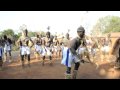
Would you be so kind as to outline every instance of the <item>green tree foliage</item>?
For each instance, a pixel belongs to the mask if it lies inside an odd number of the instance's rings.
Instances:
[[[18,36],[19,37],[23,34],[21,32],[17,34]]]
[[[103,17],[99,19],[93,28],[91,32],[93,33],[91,34],[95,34],[98,35],[98,33],[102,33],[103,34],[113,32],[120,32],[120,17],[116,16],[105,16],[107,17]]]
[[[4,35],[8,35],[6,36],[11,39],[14,45],[14,42],[21,36],[19,34],[15,34],[13,30],[11,29],[7,29],[0,32],[0,37],[4,38],[3,37]]]
[[[47,34],[43,31],[40,32],[43,37],[47,36],[45,35]]]
[[[6,36],[10,37],[14,36],[14,31],[11,29],[6,29],[8,30],[3,30],[2,35],[8,35]]]
[[[1,33],[2,39],[4,35],[5,35],[12,40],[13,43],[14,39],[14,31],[11,29],[5,29],[7,30],[3,30]]]
[[[17,38],[21,37],[17,34],[15,34],[14,37],[15,42],[17,40],[19,39]]]
[[[28,34],[29,37],[35,37],[35,32],[29,31]]]

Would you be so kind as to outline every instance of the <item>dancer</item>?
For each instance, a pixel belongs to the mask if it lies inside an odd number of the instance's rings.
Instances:
[[[22,30],[22,36],[18,39],[17,44],[18,46],[20,44],[21,45],[20,48],[21,46],[20,50],[21,48],[20,52],[21,56],[22,66],[24,69],[24,58],[27,53],[28,63],[29,68],[30,66],[30,48],[32,48],[34,44],[30,37],[28,35],[28,30],[26,29],[24,30]],[[30,41],[32,45],[31,46],[29,45]]]

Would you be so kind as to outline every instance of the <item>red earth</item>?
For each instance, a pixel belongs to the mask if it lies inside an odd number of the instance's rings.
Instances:
[[[20,58],[19,56],[19,52],[13,52],[12,54],[14,58],[12,59],[15,60],[11,63],[7,62],[5,62],[3,66],[3,70],[1,71],[0,72],[0,79],[64,79],[65,77],[64,75],[66,68],[64,65],[61,65],[61,59],[59,58],[56,60],[54,57],[53,64],[54,65],[49,65],[49,60],[46,59],[45,65],[43,67],[41,61],[42,60],[36,60],[34,56],[32,55],[34,55],[32,52],[31,61],[31,67],[28,67],[27,63],[27,59],[26,62],[26,64],[24,70],[21,66]],[[105,60],[102,62],[101,63],[100,59],[98,55],[96,58],[97,63],[98,61],[99,67],[100,68],[96,69],[96,65],[88,63],[82,64],[81,64],[79,68],[78,73],[77,79],[116,79],[120,78],[119,72],[120,74],[119,70],[114,70],[113,67],[114,63],[112,62],[110,63]],[[113,59],[112,57],[111,60]],[[72,68],[73,70],[73,67]]]

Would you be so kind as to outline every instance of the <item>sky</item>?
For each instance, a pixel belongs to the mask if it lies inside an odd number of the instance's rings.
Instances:
[[[0,31],[2,31],[6,29],[13,29],[16,33],[19,32],[20,32],[20,25],[21,27],[24,23],[26,25],[28,30],[33,31],[41,31],[39,30],[47,31],[47,27],[50,26],[50,32],[54,34],[55,32],[60,33],[67,33],[68,29],[70,30],[70,34],[72,35],[76,35],[76,31],[79,26],[82,25],[85,29],[87,34],[89,34],[90,30],[92,29],[93,25],[95,25],[97,20],[101,17],[103,17],[109,15],[120,16],[120,11],[0,11]]]

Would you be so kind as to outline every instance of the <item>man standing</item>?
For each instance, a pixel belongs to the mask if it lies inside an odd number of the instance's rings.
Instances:
[[[53,53],[56,54],[56,55],[53,56],[56,56],[57,59],[57,56],[58,53],[60,58],[60,49],[59,42],[57,38],[57,36],[55,36],[53,40]]]
[[[7,58],[7,51],[9,54],[9,61],[10,63],[12,58],[11,53],[11,46],[12,42],[11,39],[9,39],[5,34],[4,37],[4,58],[6,62]]]
[[[28,62],[28,66],[30,66],[30,48],[32,48],[32,47],[34,44],[30,37],[28,35],[28,30],[26,29],[24,30],[22,30],[22,36],[18,39],[17,44],[18,45],[19,43],[21,48],[19,49],[21,49],[20,52],[21,56],[22,66],[24,69],[24,58],[27,53]],[[30,41],[32,45],[30,46],[29,45]]]
[[[43,44],[43,50],[42,54],[43,58],[43,62],[42,65],[44,66],[45,55],[47,54],[47,56],[48,56],[50,61],[50,65],[52,65],[52,42],[53,42],[51,37],[49,36],[51,36],[49,30],[47,33],[46,31],[46,36],[44,40],[43,41],[44,46]]]
[[[38,54],[39,56],[42,52],[42,40],[40,35],[38,34],[36,35],[35,44],[35,54],[37,60],[38,58]]]
[[[107,61],[109,61],[109,57],[110,49],[112,45],[112,42],[110,38],[111,35],[109,33],[105,39],[104,37],[102,44],[101,53],[102,57],[101,55],[102,59],[103,62],[104,58],[106,58]]]
[[[74,79],[76,79],[77,73],[80,63],[80,61],[82,61],[84,60],[80,60],[79,56],[77,55],[76,51],[79,47],[81,44],[81,40],[84,40],[85,30],[81,25],[77,30],[78,37],[75,38],[69,41],[66,41],[65,45],[64,43],[63,55],[62,62],[61,63],[65,65],[66,65],[67,69],[65,77],[67,79],[71,79],[71,68],[73,62],[75,65],[72,77]]]

